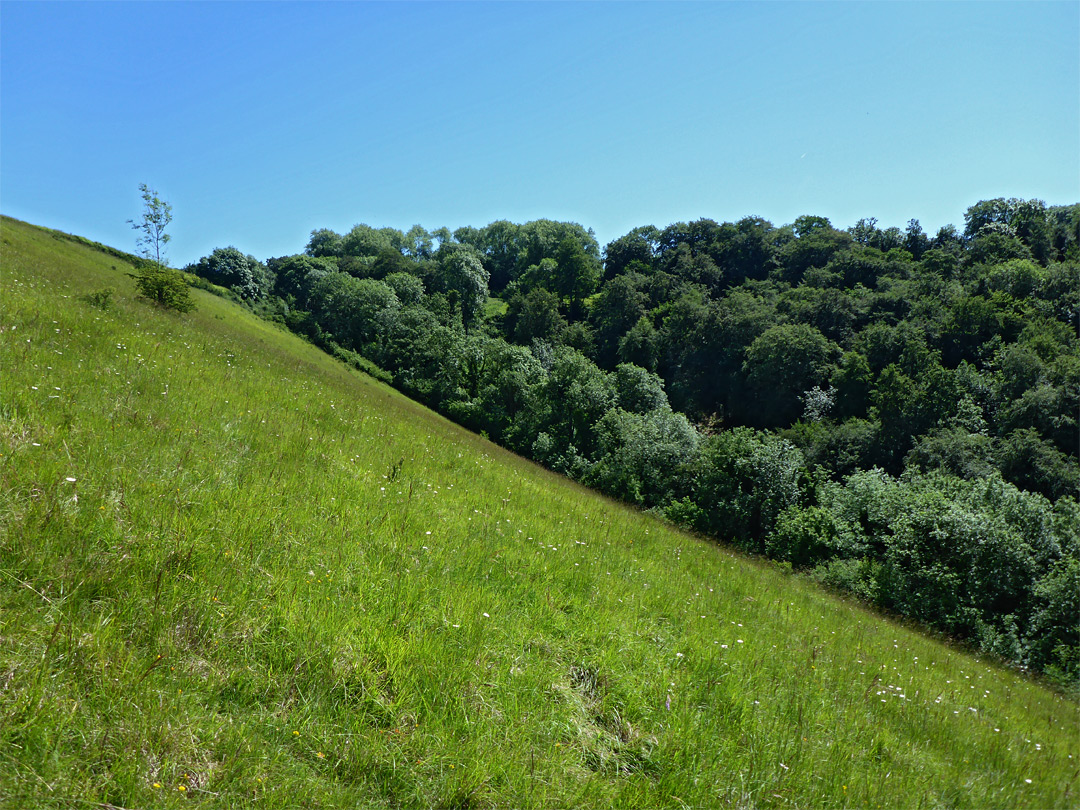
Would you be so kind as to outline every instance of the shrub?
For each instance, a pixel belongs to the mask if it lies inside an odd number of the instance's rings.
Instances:
[[[183,313],[194,309],[195,305],[190,296],[188,284],[180,272],[160,264],[148,263],[129,276],[133,278],[141,296],[160,307]]]
[[[112,301],[112,297],[115,291],[113,288],[109,287],[80,296],[80,300],[94,307],[103,311],[108,311],[111,307]]]

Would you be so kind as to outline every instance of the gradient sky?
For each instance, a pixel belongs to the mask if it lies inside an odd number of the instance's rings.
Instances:
[[[784,225],[802,214],[823,215],[842,228],[865,216],[902,228],[914,217],[931,233],[949,222],[962,227],[965,208],[990,197],[1037,197],[1051,204],[1080,202],[1080,2],[682,3],[56,3],[0,2],[0,212],[133,251],[135,234],[125,222],[140,215],[139,183],[147,183],[174,205],[170,262],[178,267],[229,244],[261,259],[303,251],[312,228],[344,231],[361,222],[380,227],[483,225],[493,220],[569,219],[594,228],[601,245],[637,226],[709,217],[723,222],[754,214]]]

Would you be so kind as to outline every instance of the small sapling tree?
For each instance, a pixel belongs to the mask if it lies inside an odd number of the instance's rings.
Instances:
[[[172,237],[164,232],[172,219],[172,205],[160,198],[157,193],[145,184],[140,184],[140,191],[143,201],[143,212],[140,220],[127,220],[134,230],[141,231],[137,241],[141,255],[159,265],[167,265],[165,254],[165,247]]]
[[[139,233],[137,244],[146,264],[130,275],[145,298],[165,308],[187,313],[194,308],[186,282],[180,273],[168,267],[164,250],[171,237],[164,231],[172,220],[172,206],[145,184],[140,184],[140,190],[143,201],[143,211],[140,219],[127,221]]]

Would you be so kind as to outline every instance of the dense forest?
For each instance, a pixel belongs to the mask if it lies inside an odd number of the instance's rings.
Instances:
[[[592,231],[568,221],[494,222],[482,228],[396,230],[358,225],[345,234],[317,229],[301,254],[261,261],[224,247],[184,269],[230,291],[260,312],[461,423],[558,472],[681,524],[804,571],[813,578],[1067,685],[1080,682],[1080,432],[1080,340],[1080,205],[1049,207],[1037,200],[993,199],[968,208],[962,231],[948,225],[931,236],[913,219],[904,230],[864,219],[844,231],[815,215],[778,227],[755,216],[724,224],[709,220],[636,228],[601,248]]]

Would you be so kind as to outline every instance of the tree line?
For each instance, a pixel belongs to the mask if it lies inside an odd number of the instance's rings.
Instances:
[[[494,222],[481,228],[399,230],[358,225],[345,234],[316,229],[303,253],[262,261],[224,247],[184,269],[227,289],[262,313],[464,425],[556,471],[689,527],[790,565],[819,580],[1069,685],[1080,683],[1080,431],[1080,339],[1080,205],[1049,207],[1039,201],[1000,198],[969,207],[962,230],[947,225],[931,237],[912,219],[903,230],[867,218],[844,230],[815,215],[779,227],[755,216],[721,224],[710,219],[636,228],[601,248],[592,231],[570,221]]]

